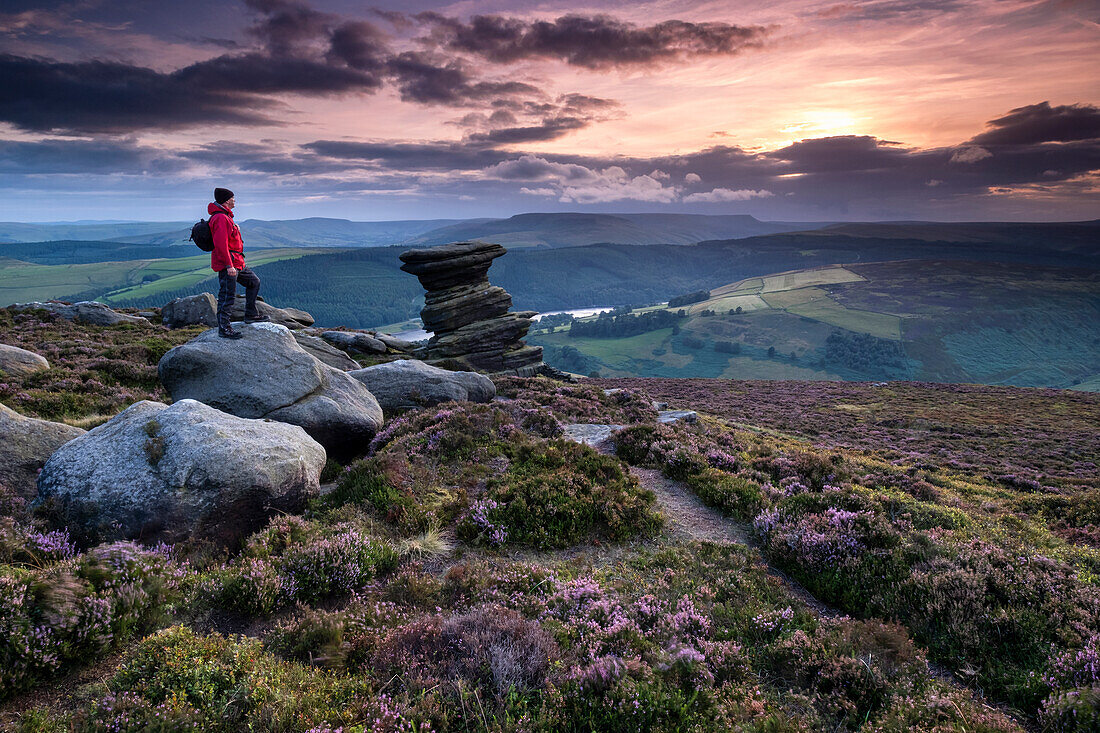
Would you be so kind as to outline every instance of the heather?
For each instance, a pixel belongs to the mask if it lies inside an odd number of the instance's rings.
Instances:
[[[454,403],[415,409],[390,419],[358,460],[325,466],[325,490],[299,515],[278,515],[236,547],[145,547],[131,542],[78,548],[65,531],[27,513],[18,500],[0,494],[0,590],[4,592],[0,722],[17,730],[518,731],[662,730],[1015,731],[1025,724],[1087,731],[1095,714],[1100,606],[1093,583],[1100,568],[1096,548],[1072,534],[1096,527],[1095,497],[1057,476],[1032,480],[1023,472],[958,470],[935,456],[869,452],[781,433],[761,420],[757,430],[741,429],[705,413],[696,425],[662,425],[644,388],[605,393],[600,386],[508,377],[498,380],[499,400],[486,404]],[[716,511],[714,520],[744,530],[748,545],[693,541],[638,468],[656,469]],[[623,425],[611,453],[564,440],[564,427],[576,422]],[[119,328],[100,339],[123,348],[150,335]],[[96,664],[98,679],[76,683],[65,676]]]
[[[1100,425],[1100,396],[1064,390],[911,382],[869,383],[771,381],[744,381],[720,379],[605,379],[586,382],[600,387],[637,389],[672,406],[705,411],[733,425],[749,425],[801,436],[816,446],[864,450],[900,464],[929,464],[950,470],[998,480],[1007,485],[1048,486],[1075,490],[1100,487],[1100,444],[1095,426]]]
[[[897,619],[927,648],[933,660],[1002,701],[1034,715],[1066,689],[1087,686],[1049,672],[1050,655],[1080,655],[1100,629],[1100,592],[1094,584],[1098,561],[1092,547],[1068,544],[1064,533],[1047,529],[1044,514],[1031,517],[1018,509],[1035,504],[1034,487],[990,476],[980,483],[923,462],[913,466],[841,450],[822,450],[786,436],[731,430],[715,420],[692,426],[631,426],[617,440],[618,455],[633,463],[659,468],[666,475],[681,480],[705,502],[752,526],[764,555],[822,601],[861,618]],[[1081,495],[1040,505],[1047,509],[1063,507],[1063,522],[1092,522],[1088,502]]]
[[[144,327],[125,325],[99,327],[70,322],[46,311],[13,311],[0,308],[0,342],[30,350],[47,358],[50,369],[25,376],[0,375],[0,402],[24,415],[57,421],[67,421],[84,426],[103,421],[133,403],[145,399],[167,402],[170,398],[157,379],[157,363],[168,350],[193,338],[202,329],[193,328],[170,330],[162,326]]]

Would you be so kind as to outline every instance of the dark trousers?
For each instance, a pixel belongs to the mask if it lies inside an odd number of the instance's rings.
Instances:
[[[260,286],[260,278],[246,266],[238,269],[238,273],[235,277],[228,275],[228,268],[219,271],[219,290],[217,316],[218,325],[220,329],[226,329],[230,327],[232,310],[235,302],[238,282],[246,287],[245,316],[247,318],[258,315],[256,308],[256,300]]]

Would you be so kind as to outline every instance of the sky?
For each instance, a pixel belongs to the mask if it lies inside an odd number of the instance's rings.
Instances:
[[[184,220],[202,215],[216,185],[234,190],[240,218],[288,219],[318,216],[365,220],[468,218],[559,211],[749,214],[768,220],[1068,221],[1100,218],[1100,0],[776,0],[767,3],[724,0],[533,2],[514,0],[366,3],[355,0],[163,0],[0,0],[0,221]]]

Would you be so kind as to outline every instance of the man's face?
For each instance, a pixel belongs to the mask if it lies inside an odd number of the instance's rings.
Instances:
[[[227,200],[224,204],[225,207],[231,210],[235,208],[235,196]]]

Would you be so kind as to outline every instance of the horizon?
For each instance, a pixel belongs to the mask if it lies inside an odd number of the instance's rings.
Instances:
[[[1020,0],[835,3],[831,0],[785,0],[767,5],[680,0],[637,3],[495,0],[477,3],[381,0],[367,7],[345,0],[251,0],[143,5],[13,0],[0,15],[0,67],[8,84],[0,97],[0,220],[36,223],[63,220],[181,221],[201,215],[215,185],[236,190],[241,214],[260,220],[338,218],[356,221],[504,218],[523,212],[749,214],[763,221],[1091,221],[1100,206],[1100,90],[1094,76],[1100,61],[1099,26],[1086,5]],[[154,212],[150,219],[131,219],[135,207]]]

